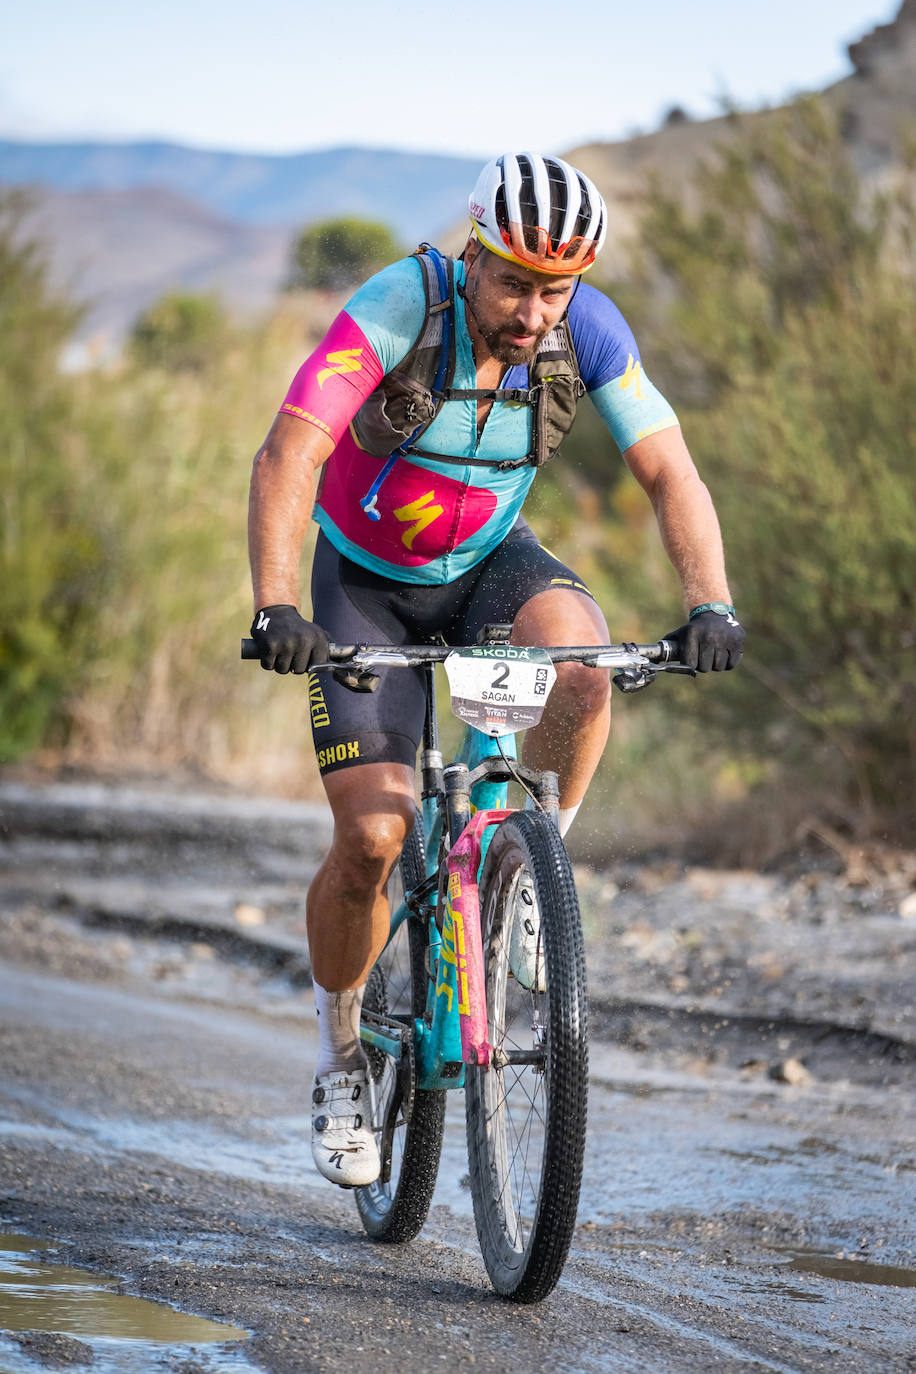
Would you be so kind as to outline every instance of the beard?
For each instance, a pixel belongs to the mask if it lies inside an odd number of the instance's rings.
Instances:
[[[485,329],[475,317],[478,328],[492,356],[504,366],[516,366],[530,364],[534,359],[540,344],[548,332],[548,326],[538,331],[531,345],[520,346],[510,342],[512,331],[511,327],[503,326]]]
[[[533,361],[541,342],[549,331],[549,326],[544,326],[537,332],[532,344],[524,347],[511,343],[512,327],[504,325],[486,326],[480,318],[474,304],[476,291],[461,290],[466,307],[491,355],[504,366],[516,366],[529,364]]]

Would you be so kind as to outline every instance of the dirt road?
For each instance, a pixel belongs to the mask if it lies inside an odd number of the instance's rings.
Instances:
[[[0,1370],[23,1371],[81,1361],[98,1371],[177,1369],[181,1374],[398,1368],[409,1372],[459,1364],[580,1371],[895,1371],[916,1368],[916,1048],[913,979],[916,922],[908,918],[906,874],[880,888],[851,890],[839,880],[631,869],[579,874],[589,940],[594,1022],[589,1142],[579,1223],[562,1284],[541,1308],[518,1309],[492,1296],[479,1258],[465,1179],[461,1095],[456,1093],[433,1214],[419,1239],[403,1249],[374,1245],[362,1235],[352,1201],[316,1179],[307,1150],[307,1101],[313,1045],[302,922],[302,886],[318,857],[328,822],[319,809],[80,787],[33,790],[8,783],[0,792],[0,1146],[4,1232],[54,1243],[44,1259],[119,1277],[120,1289],[244,1328],[245,1340],[206,1344],[153,1338],[139,1325],[128,1343],[70,1324],[71,1337],[23,1336],[15,1282],[0,1313]]]

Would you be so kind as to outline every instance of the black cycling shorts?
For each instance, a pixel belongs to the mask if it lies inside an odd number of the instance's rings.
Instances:
[[[469,571],[447,584],[427,585],[396,581],[369,571],[339,553],[323,533],[319,531],[312,571],[313,618],[335,643],[413,644],[439,642],[474,645],[480,630],[488,623],[512,623],[521,607],[537,593],[559,587],[591,594],[574,573],[542,547],[526,522],[520,519],[501,545]],[[329,672],[309,675],[310,715],[317,758],[321,774],[364,763],[397,762],[414,768],[424,722],[425,698],[423,669],[388,668],[380,672],[380,683],[374,693],[356,693],[335,682]]]

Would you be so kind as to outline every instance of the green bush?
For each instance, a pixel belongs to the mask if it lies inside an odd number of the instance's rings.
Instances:
[[[20,754],[41,744],[56,705],[73,678],[86,626],[85,601],[91,591],[99,544],[103,535],[94,497],[77,457],[77,407],[73,382],[59,371],[59,356],[80,314],[51,289],[40,248],[24,235],[25,200],[7,193],[0,201],[0,549],[0,758]]]
[[[291,249],[291,268],[287,287],[296,290],[345,290],[353,288],[370,275],[399,258],[402,251],[395,237],[385,225],[352,217],[341,217],[313,224],[302,231],[293,242]]]
[[[141,314],[131,333],[131,350],[140,364],[178,372],[182,371],[203,372],[222,355],[230,326],[223,306],[216,295],[173,291],[162,297]]]
[[[746,750],[750,773],[793,791],[792,802],[831,810],[850,830],[911,835],[916,754],[916,612],[916,490],[913,455],[916,438],[916,295],[911,252],[916,221],[908,173],[893,191],[877,198],[859,187],[833,119],[819,102],[807,99],[786,110],[736,125],[733,139],[698,176],[686,209],[657,186],[649,193],[641,237],[641,274],[630,301],[647,292],[666,308],[646,313],[638,332],[654,378],[675,404],[694,458],[713,493],[724,531],[733,593],[749,634],[746,661],[708,714],[708,747],[723,739],[715,716],[728,730],[728,749]],[[619,518],[608,539],[607,573],[646,613],[658,589],[634,560],[634,527]]]
[[[0,762],[52,748],[56,756],[92,766],[168,768],[183,764],[225,775],[234,765],[250,777],[267,768],[282,787],[301,772],[301,761],[290,749],[261,761],[254,730],[265,696],[263,677],[238,662],[238,641],[251,619],[244,523],[250,461],[307,346],[298,314],[282,310],[264,324],[241,330],[187,298],[170,297],[151,310],[121,365],[69,376],[58,365],[79,313],[50,289],[41,250],[24,237],[21,203],[5,198],[0,207]],[[300,694],[275,694],[271,706],[283,741],[306,724]],[[206,341],[193,362],[186,346]]]

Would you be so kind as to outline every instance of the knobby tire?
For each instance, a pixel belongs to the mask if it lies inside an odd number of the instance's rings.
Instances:
[[[580,1189],[586,1130],[588,1063],[585,959],[577,896],[568,857],[556,827],[544,814],[519,812],[503,822],[493,834],[481,876],[480,897],[489,1033],[497,1062],[488,1069],[468,1069],[466,1086],[467,1134],[474,1215],[484,1261],[494,1287],[502,1295],[524,1304],[540,1301],[550,1293],[562,1273],[574,1229]],[[526,990],[510,975],[508,954],[512,923],[519,918],[518,877],[524,869],[530,876],[539,912],[546,991]],[[521,1051],[537,1058],[536,1064],[500,1064],[500,1055]]]

